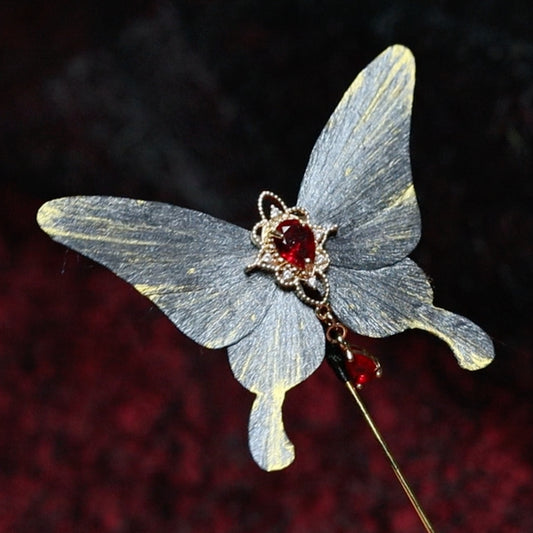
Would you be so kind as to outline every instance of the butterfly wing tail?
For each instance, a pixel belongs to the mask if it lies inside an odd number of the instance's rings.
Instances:
[[[428,305],[423,307],[417,319],[417,328],[423,329],[437,336],[449,345],[462,368],[469,370],[475,370],[483,368],[491,362],[494,357],[494,348],[492,340],[480,327],[464,317],[440,308]]]
[[[252,407],[249,422],[249,440],[251,453],[257,464],[266,471],[280,470],[292,463],[295,457],[294,447],[286,435],[282,419],[282,405],[284,398],[284,391],[279,394],[258,394]]]

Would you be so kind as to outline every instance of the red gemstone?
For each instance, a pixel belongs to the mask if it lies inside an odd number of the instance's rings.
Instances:
[[[276,228],[276,232],[280,234],[280,237],[275,237],[274,242],[279,255],[289,263],[302,270],[314,262],[315,256],[315,242],[314,235],[311,229],[308,225],[302,224],[298,219],[291,219],[281,222]]]
[[[351,378],[352,383],[360,387],[379,376],[380,366],[373,358],[361,352],[351,351],[353,359],[347,360],[345,367],[347,372]]]

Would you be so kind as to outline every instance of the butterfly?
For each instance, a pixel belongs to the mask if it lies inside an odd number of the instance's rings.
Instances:
[[[486,366],[495,354],[489,335],[471,321],[433,305],[432,287],[424,273],[408,256],[420,239],[420,216],[411,175],[409,152],[410,122],[415,75],[414,59],[409,49],[396,44],[386,49],[357,76],[323,129],[313,149],[294,208],[289,208],[273,194],[269,213],[260,206],[261,222],[252,232],[203,213],[162,203],[113,197],[85,196],[60,198],[44,203],[37,215],[38,223],[53,239],[106,266],[156,304],[183,333],[207,348],[227,348],[230,365],[237,380],[255,395],[249,419],[249,445],[254,460],[265,470],[283,469],[295,459],[294,447],[285,433],[281,408],[287,391],[307,378],[324,360],[325,342],[323,327],[315,312],[319,302],[305,300],[308,288],[322,285],[322,295],[343,323],[358,334],[371,337],[384,337],[412,328],[427,330],[447,342],[461,367],[472,370]],[[308,257],[297,257],[305,240]],[[296,234],[307,236],[301,241],[289,241]]]

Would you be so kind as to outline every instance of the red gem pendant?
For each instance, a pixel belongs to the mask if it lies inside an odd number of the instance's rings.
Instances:
[[[309,226],[301,223],[298,219],[289,219],[281,222],[276,228],[276,232],[281,235],[274,238],[274,242],[279,255],[289,263],[295,266],[301,270],[305,270],[310,265],[312,265],[315,259],[315,240],[313,232]]]
[[[358,387],[361,387],[375,378],[381,376],[381,366],[373,358],[361,352],[351,351],[351,358],[346,360],[345,365],[346,370],[350,377],[353,384]]]

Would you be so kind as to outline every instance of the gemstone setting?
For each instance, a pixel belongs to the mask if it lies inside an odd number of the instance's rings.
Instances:
[[[350,377],[350,381],[359,389],[376,378],[381,377],[381,367],[379,363],[375,358],[368,354],[360,351],[356,351],[352,349],[349,356],[346,357],[345,366],[346,372]]]
[[[247,273],[257,269],[274,273],[277,282],[282,288],[295,290],[298,297],[308,305],[315,306],[326,301],[329,294],[329,286],[326,273],[330,260],[324,246],[327,237],[336,230],[335,226],[324,227],[310,223],[308,211],[299,207],[288,208],[280,198],[271,192],[265,191],[259,196],[258,207],[262,219],[254,227],[251,234],[252,242],[260,249],[253,264],[246,268]]]
[[[288,219],[279,223],[276,228],[276,233],[274,236],[274,243],[279,255],[289,263],[301,270],[306,270],[314,264],[315,258],[315,237],[311,229],[308,225],[303,224],[297,219]]]

